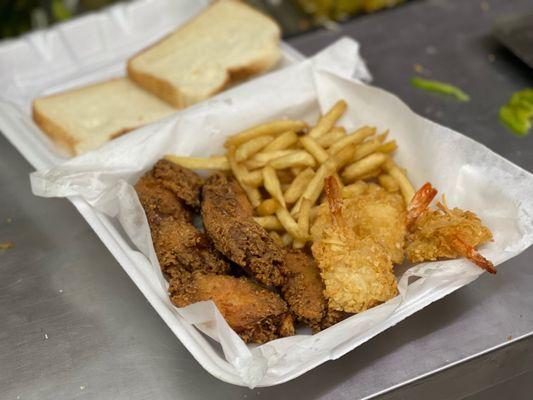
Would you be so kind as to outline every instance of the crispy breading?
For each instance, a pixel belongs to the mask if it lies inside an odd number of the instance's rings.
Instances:
[[[245,198],[235,191],[233,183],[223,174],[217,173],[207,179],[202,192],[202,199],[201,212],[205,229],[213,241],[217,249],[228,258],[240,266],[262,283],[268,286],[282,286],[284,279],[281,270],[284,258],[284,250],[268,235],[267,231],[254,221],[249,212],[249,208],[243,205]]]
[[[313,243],[312,248],[313,255],[318,263],[325,286],[324,294],[328,301],[328,307],[334,310],[355,313],[361,312],[396,296],[397,292],[397,285],[392,269],[391,259],[385,248],[371,236],[361,237],[357,235],[344,217],[343,202],[338,184],[334,177],[327,177],[326,182],[326,192],[332,217],[332,223],[326,226],[319,240]]]
[[[344,200],[342,212],[347,225],[353,230],[356,236],[362,238],[370,236],[386,250],[394,264],[402,264],[404,256],[404,247],[406,231],[406,207],[402,196],[397,193],[392,193],[374,184],[368,184],[363,192],[358,196]],[[315,242],[321,238],[324,228],[331,224],[331,215],[326,202],[320,206],[317,218],[311,229],[311,233]]]
[[[294,329],[291,317],[286,304],[276,293],[262,287],[245,277],[238,278],[224,275],[206,274],[196,272],[191,274],[180,274],[179,277],[171,280],[169,290],[171,301],[180,308],[199,301],[212,300],[228,323],[241,337],[245,342],[262,343],[284,336],[294,335]]]
[[[283,298],[287,301],[290,310],[297,319],[311,326],[319,326],[324,317],[326,306],[326,301],[323,294],[324,287],[318,266],[312,257],[300,250],[289,250],[285,256],[284,271],[286,278],[286,282],[282,287],[281,291]]]
[[[183,269],[190,271],[198,270],[207,272],[224,273],[229,271],[229,265],[222,255],[215,249],[208,236],[193,226],[192,221],[192,212],[182,202],[176,193],[187,193],[185,197],[189,197],[189,202],[194,203],[189,194],[199,191],[190,188],[183,180],[180,184],[174,184],[174,180],[182,176],[174,170],[173,174],[167,174],[165,179],[155,177],[155,168],[145,174],[138,182],[135,187],[141,203],[145,211],[150,228],[155,251],[163,273],[168,278]],[[174,187],[174,192],[167,188]]]
[[[473,248],[492,240],[492,233],[473,212],[462,210],[458,208],[450,209],[443,204],[438,204],[439,210],[425,210],[414,222],[407,237],[406,255],[411,262],[420,262],[441,259],[451,259],[465,256],[461,243],[454,241],[458,240],[468,247]]]
[[[330,308],[327,308],[324,316],[320,323],[312,326],[313,333],[316,333],[320,331],[328,328],[347,318],[353,314],[344,312],[340,311],[337,311]]]
[[[188,206],[198,211],[200,204],[200,197],[203,180],[198,174],[188,169],[164,159],[160,159],[154,166],[152,170],[152,176],[166,189],[173,193]]]

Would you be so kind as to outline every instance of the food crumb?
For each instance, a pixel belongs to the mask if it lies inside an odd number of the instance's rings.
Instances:
[[[6,250],[12,248],[14,246],[13,242],[9,241],[5,242],[0,243],[0,250]]]
[[[486,1],[482,1],[480,4],[481,10],[485,12],[489,11],[490,9],[490,4]]]
[[[81,392],[82,391],[87,387],[85,385],[81,385],[80,388]]]
[[[61,289],[58,290],[59,293],[63,293],[63,290]]]
[[[48,338],[49,338],[47,334],[48,333],[44,333],[44,337],[46,341]]]
[[[424,68],[419,64],[414,64],[413,67],[414,71],[418,73],[422,73],[424,70]]]
[[[495,61],[495,55],[493,54],[489,54],[488,57],[489,62],[491,62],[491,63]]]
[[[512,336],[510,334],[507,338],[508,341],[512,340]]]

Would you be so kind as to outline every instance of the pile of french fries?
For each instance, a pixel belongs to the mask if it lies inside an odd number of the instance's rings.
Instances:
[[[346,101],[340,100],[311,128],[304,121],[290,120],[279,120],[259,125],[229,137],[225,143],[226,155],[218,157],[198,158],[167,155],[167,159],[190,169],[231,171],[246,193],[256,213],[255,220],[268,231],[272,238],[281,245],[302,248],[311,240],[309,232],[323,198],[324,179],[329,176],[335,176],[341,186],[343,199],[354,197],[363,192],[367,181],[373,181],[390,191],[400,191],[407,205],[414,194],[414,190],[404,171],[395,164],[390,155],[398,148],[394,140],[387,141],[388,131],[380,134],[372,127],[365,126],[350,133],[336,124],[347,108]]]

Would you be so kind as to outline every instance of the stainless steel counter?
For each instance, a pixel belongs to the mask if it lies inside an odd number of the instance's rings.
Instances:
[[[221,383],[203,370],[169,330],[72,206],[64,200],[33,198],[28,179],[31,167],[4,138],[0,138],[0,242],[13,241],[14,247],[0,252],[0,399],[205,399],[209,398],[352,399],[376,395],[416,380],[381,397],[385,398],[430,399],[478,399],[505,398],[527,399],[533,387],[533,341],[528,337],[533,331],[533,248],[501,266],[497,277],[485,275],[469,286],[432,305],[336,361],[329,362],[295,380],[277,387],[250,390]],[[497,109],[516,90],[533,85],[533,73],[490,38],[490,22],[499,15],[533,8],[531,0],[447,1],[412,1],[404,7],[357,19],[340,27],[341,31],[318,31],[292,40],[290,44],[310,55],[343,34],[359,39],[376,84],[398,94],[416,111],[471,136],[526,169],[533,170],[533,135],[522,140],[508,133],[498,124]],[[457,84],[472,95],[471,103],[458,103],[413,89],[409,83],[415,63],[430,71],[432,77]]]

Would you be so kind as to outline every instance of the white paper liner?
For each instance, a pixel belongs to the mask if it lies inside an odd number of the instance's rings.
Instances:
[[[96,209],[117,218],[131,240],[148,259],[151,269],[147,271],[148,262],[139,262],[127,268],[136,268],[146,275],[147,284],[158,279],[162,296],[166,292],[167,284],[160,271],[150,237],[149,227],[132,185],[140,176],[165,154],[204,156],[222,153],[224,140],[227,136],[253,125],[273,119],[296,118],[312,123],[339,98],[345,99],[350,107],[339,123],[349,130],[364,125],[374,125],[380,130],[390,129],[390,137],[396,139],[400,146],[395,159],[409,171],[409,176],[417,187],[428,180],[447,196],[449,205],[473,210],[493,232],[495,240],[482,248],[482,253],[497,265],[526,249],[533,241],[533,176],[480,144],[458,133],[429,121],[415,114],[396,97],[382,90],[362,84],[355,76],[365,76],[366,70],[358,52],[358,44],[351,40],[342,39],[313,58],[296,65],[235,88],[201,104],[190,108],[165,122],[149,126],[111,142],[102,148],[66,162],[54,168],[33,173],[31,179],[33,193],[45,197],[61,197],[80,196]],[[400,295],[386,303],[345,320],[326,330],[311,336],[307,330],[292,337],[275,340],[260,346],[247,345],[232,331],[211,302],[198,303],[182,309],[175,309],[167,298],[165,306],[177,310],[176,326],[189,322],[220,343],[226,360],[241,379],[235,383],[251,387],[277,384],[291,379],[328,360],[337,358],[420,309],[476,279],[483,271],[464,259],[419,264],[405,272],[399,282]],[[411,276],[420,278],[412,283]]]

